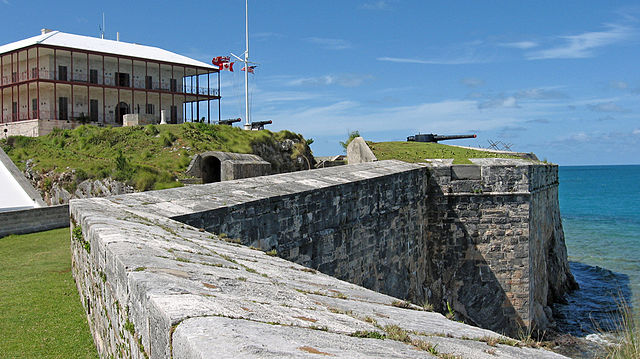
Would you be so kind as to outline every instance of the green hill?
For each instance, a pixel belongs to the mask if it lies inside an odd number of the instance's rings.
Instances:
[[[100,127],[84,125],[72,130],[56,130],[47,136],[35,137],[14,136],[0,140],[0,145],[21,170],[25,170],[29,158],[31,169],[40,173],[53,173],[73,172],[73,180],[70,187],[86,179],[100,179],[108,177],[133,185],[138,191],[181,186],[179,179],[186,178],[184,172],[195,154],[207,151],[219,151],[258,154],[271,164],[275,173],[308,168],[308,163],[303,157],[313,162],[313,158],[307,142],[302,136],[288,131],[274,133],[267,130],[259,131],[245,131],[236,127],[198,123],[186,123],[178,125],[155,125],[124,127]],[[282,151],[283,143],[290,144],[286,151]],[[46,191],[47,184],[43,183],[40,189]]]

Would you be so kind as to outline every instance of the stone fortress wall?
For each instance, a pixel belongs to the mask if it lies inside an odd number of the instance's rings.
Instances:
[[[192,358],[230,331],[237,332],[250,322],[269,332],[280,328],[262,328],[264,322],[304,327],[325,325],[329,334],[352,333],[366,326],[362,321],[352,322],[354,310],[381,320],[393,299],[341,281],[334,277],[418,304],[430,303],[437,311],[452,306],[459,318],[473,324],[508,334],[532,328],[543,329],[551,320],[547,306],[574,284],[567,263],[557,201],[557,166],[514,160],[477,160],[476,166],[418,165],[395,161],[382,161],[104,198],[71,201],[73,272],[101,355],[126,353],[135,358],[141,350],[155,358],[178,354]],[[404,308],[394,319],[401,326],[427,315]],[[276,252],[283,260],[220,239]],[[433,330],[434,323],[426,320],[411,330],[419,332]],[[246,342],[234,349],[245,350]],[[532,357],[545,357],[539,352]]]

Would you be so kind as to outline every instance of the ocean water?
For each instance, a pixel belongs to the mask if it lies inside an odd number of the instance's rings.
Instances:
[[[620,297],[632,305],[637,317],[640,312],[640,164],[627,166],[560,166],[559,171],[559,197],[561,213],[571,269],[581,288],[568,297],[568,304],[554,306],[560,329],[580,336],[595,332],[598,326],[605,329],[611,327],[611,319],[615,318],[617,305]]]

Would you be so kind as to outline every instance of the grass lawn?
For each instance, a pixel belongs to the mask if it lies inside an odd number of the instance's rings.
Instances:
[[[71,272],[69,227],[54,230],[24,235],[11,235],[0,239],[0,358],[94,358],[98,357]]]
[[[454,159],[454,164],[473,164],[468,158],[521,158],[516,156],[463,148],[436,143],[408,142],[366,142],[374,153],[378,160],[396,159],[408,162],[423,162],[427,159]]]

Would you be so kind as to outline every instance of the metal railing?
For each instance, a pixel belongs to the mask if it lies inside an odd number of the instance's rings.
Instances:
[[[1,86],[27,81],[40,79],[70,82],[76,82],[91,85],[93,84],[125,88],[130,88],[144,90],[151,90],[169,92],[190,95],[218,96],[219,92],[217,88],[211,88],[200,86],[198,87],[187,84],[176,84],[176,86],[171,86],[171,82],[160,81],[153,81],[150,87],[145,79],[137,79],[127,81],[124,85],[117,85],[117,80],[115,76],[98,74],[96,78],[91,78],[90,74],[64,72],[44,70],[36,70],[32,71],[22,71],[19,73],[3,75],[0,81]]]

